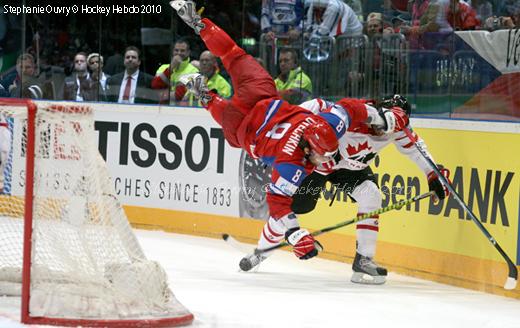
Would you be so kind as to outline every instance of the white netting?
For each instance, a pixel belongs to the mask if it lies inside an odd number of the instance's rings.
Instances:
[[[114,194],[105,162],[98,153],[92,113],[89,108],[75,105],[61,105],[55,108],[49,105],[38,108],[36,119],[34,179],[34,205],[33,218],[30,315],[46,317],[115,320],[184,316],[190,314],[175,298],[168,286],[166,273],[158,264],[146,259]],[[3,180],[0,198],[0,294],[16,294],[20,292],[22,261],[23,237],[27,131],[27,106],[0,106],[0,114],[5,124],[0,128],[7,128],[11,138],[7,156],[1,164]]]

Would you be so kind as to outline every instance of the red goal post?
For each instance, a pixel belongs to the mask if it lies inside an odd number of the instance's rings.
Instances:
[[[146,258],[115,195],[106,165],[97,150],[92,108],[78,103],[47,103],[16,99],[0,99],[0,149],[2,156],[0,171],[0,295],[21,295],[21,322],[29,324],[105,327],[168,327],[191,324],[193,316],[175,297],[169,288],[167,275],[160,265]]]

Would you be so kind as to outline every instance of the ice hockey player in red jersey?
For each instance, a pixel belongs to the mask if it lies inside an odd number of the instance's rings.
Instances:
[[[395,95],[384,99],[378,106],[380,111],[385,111],[395,107],[403,108],[406,117],[401,117],[393,133],[383,133],[376,127],[363,123],[354,123],[348,126],[348,130],[339,141],[339,156],[334,160],[328,163],[324,163],[317,167],[313,173],[307,176],[293,197],[292,210],[298,214],[308,213],[314,209],[327,180],[341,191],[347,193],[358,204],[358,215],[379,209],[382,202],[381,194],[374,175],[369,165],[383,148],[393,143],[399,151],[417,164],[427,177],[429,189],[435,192],[437,199],[444,199],[449,193],[429,166],[426,161],[403,131],[403,127],[408,125],[408,117],[411,112],[411,107],[405,98],[399,95]],[[387,270],[379,265],[373,260],[375,255],[377,238],[379,229],[378,216],[373,217],[357,222],[356,229],[357,246],[353,266],[352,282],[367,284],[383,284],[386,280]],[[318,113],[335,105],[316,98],[301,105],[314,113]],[[449,170],[441,169],[442,173],[449,179]],[[342,99],[338,103],[344,105],[352,99]],[[416,133],[412,132],[415,139],[423,143]],[[315,190],[319,192],[306,192]],[[366,103],[371,106],[376,104]]]
[[[274,169],[267,196],[271,222],[277,227],[272,232],[280,240],[284,238],[292,245],[295,255],[302,260],[316,256],[321,246],[305,229],[301,229],[296,216],[291,209],[292,196],[306,176],[319,164],[330,161],[338,150],[338,141],[351,123],[368,121],[385,126],[385,131],[390,131],[395,124],[395,115],[391,111],[381,116],[377,111],[368,112],[364,104],[353,104],[349,107],[333,106],[316,115],[303,108],[292,105],[280,99],[271,76],[263,69],[253,57],[247,54],[221,29],[208,19],[202,19],[196,12],[194,1],[174,0],[169,3],[182,19],[200,35],[208,49],[222,60],[224,66],[230,75],[235,93],[231,100],[224,100],[208,89],[203,76],[195,74],[181,78],[189,90],[197,96],[223,130],[224,135],[230,146],[244,148],[253,158],[259,158]]]

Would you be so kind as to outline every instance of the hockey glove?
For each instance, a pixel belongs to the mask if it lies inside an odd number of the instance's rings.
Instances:
[[[441,200],[450,195],[449,191],[446,186],[445,187],[439,179],[439,178],[433,170],[432,172],[431,172],[427,175],[429,188],[430,191],[434,191],[437,198],[437,199]],[[449,170],[442,167],[440,167],[440,171],[442,174],[448,181],[451,185],[451,182],[449,178],[450,174]]]
[[[294,254],[300,259],[303,260],[309,259],[319,254],[317,253],[323,250],[322,245],[317,241],[314,238],[306,229],[294,228],[289,230],[285,233],[285,237],[288,243],[292,245]]]
[[[389,109],[382,107],[379,110],[379,114],[385,122],[385,126],[380,130],[385,134],[401,131],[409,124],[409,118],[405,111],[399,107],[393,107]]]

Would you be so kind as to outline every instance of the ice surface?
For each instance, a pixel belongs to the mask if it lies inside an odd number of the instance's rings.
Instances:
[[[292,253],[279,251],[262,263],[259,271],[250,273],[238,272],[238,263],[243,255],[221,240],[152,231],[135,230],[148,258],[160,262],[168,273],[173,291],[180,302],[189,308],[195,316],[193,327],[251,328],[270,327],[296,328],[311,327],[364,327],[434,328],[465,327],[520,328],[520,300],[506,298],[449,286],[390,273],[386,285],[372,286],[357,285],[350,282],[350,265],[321,259],[299,261]],[[19,317],[19,299],[0,297],[0,328],[22,327],[17,321]]]

